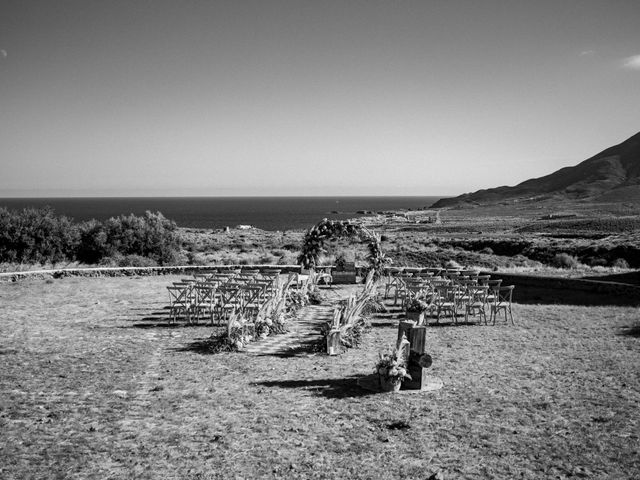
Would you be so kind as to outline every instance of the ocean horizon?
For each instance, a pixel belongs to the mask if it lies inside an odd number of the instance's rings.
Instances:
[[[355,196],[299,197],[245,196],[241,197],[75,197],[27,198],[0,198],[0,207],[12,209],[51,207],[58,214],[70,217],[77,221],[84,221],[92,219],[105,220],[111,217],[130,214],[141,215],[146,211],[159,212],[182,228],[214,229],[247,225],[270,231],[307,229],[324,218],[343,219],[361,216],[358,211],[378,212],[396,210],[414,210],[427,208],[443,196]]]

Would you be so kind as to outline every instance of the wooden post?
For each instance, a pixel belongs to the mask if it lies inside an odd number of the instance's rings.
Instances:
[[[410,346],[411,350],[419,354],[426,353],[426,326],[414,326],[409,332],[408,338],[410,342]]]
[[[415,326],[409,331],[410,351],[409,360],[407,365],[408,371],[412,378],[411,380],[405,380],[402,386],[403,389],[409,389],[422,390],[426,389],[429,383],[429,375],[427,375],[427,369],[431,366],[432,362],[431,356],[426,351],[426,326]]]

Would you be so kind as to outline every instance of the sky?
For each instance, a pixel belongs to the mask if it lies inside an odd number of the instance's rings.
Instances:
[[[455,195],[483,188],[514,184],[576,164],[640,131],[640,2],[636,0],[524,0],[310,0],[184,0],[0,0],[0,196],[349,195]]]

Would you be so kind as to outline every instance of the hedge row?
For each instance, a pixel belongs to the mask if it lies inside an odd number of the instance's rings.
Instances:
[[[65,261],[78,261],[91,264],[110,264],[138,266],[171,265],[178,261],[179,247],[180,243],[175,222],[167,219],[159,212],[153,213],[147,211],[144,216],[124,215],[108,219],[103,222],[95,220],[80,223],[76,223],[68,217],[56,215],[49,207],[41,209],[27,208],[19,211],[0,208],[0,262],[41,264]]]

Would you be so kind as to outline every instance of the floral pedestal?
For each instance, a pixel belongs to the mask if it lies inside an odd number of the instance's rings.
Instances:
[[[402,382],[400,379],[391,378],[380,375],[379,378],[381,390],[387,392],[399,392],[402,384]]]

